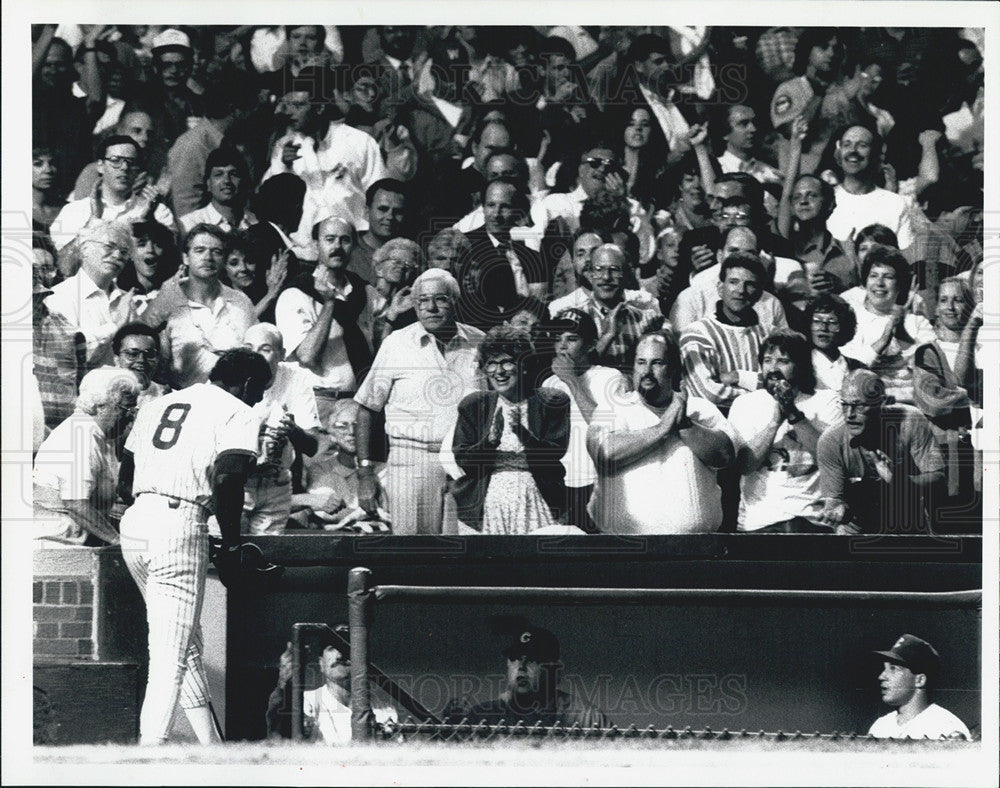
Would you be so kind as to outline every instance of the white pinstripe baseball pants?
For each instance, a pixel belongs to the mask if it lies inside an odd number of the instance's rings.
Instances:
[[[202,637],[199,622],[204,595],[208,557],[207,529],[204,509],[183,501],[174,509],[168,497],[143,493],[123,515],[120,528],[123,557],[146,602],[148,628],[149,669],[146,693],[140,716],[140,742],[144,744],[162,743],[168,739],[178,701],[185,710],[208,706],[209,700],[208,682],[202,661]]]

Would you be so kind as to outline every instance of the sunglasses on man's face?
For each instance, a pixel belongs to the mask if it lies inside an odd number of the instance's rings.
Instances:
[[[615,164],[615,160],[613,159],[598,157],[588,157],[583,160],[594,170],[600,170],[602,167],[606,169],[611,167]]]

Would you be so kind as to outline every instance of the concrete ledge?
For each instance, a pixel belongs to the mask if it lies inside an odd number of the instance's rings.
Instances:
[[[80,576],[90,578],[94,570],[94,561],[99,548],[77,547],[58,547],[54,548],[34,549],[33,554],[33,573],[36,578],[49,576],[68,577]]]

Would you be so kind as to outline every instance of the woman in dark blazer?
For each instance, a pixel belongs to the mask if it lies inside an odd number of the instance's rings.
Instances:
[[[529,337],[524,333],[507,325],[500,325],[489,332],[479,348],[479,364],[489,382],[490,390],[467,395],[459,405],[453,450],[457,463],[465,473],[453,489],[460,523],[484,534],[524,534],[558,525],[566,507],[564,467],[560,461],[568,448],[570,425],[570,400],[563,392],[536,387],[529,371],[533,352]]]

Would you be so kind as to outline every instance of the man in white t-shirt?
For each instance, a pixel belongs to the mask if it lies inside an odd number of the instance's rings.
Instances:
[[[759,354],[764,388],[738,395],[730,410],[729,419],[740,441],[737,454],[741,493],[738,520],[739,531],[794,533],[829,532],[830,528],[813,522],[822,507],[819,469],[816,459],[816,443],[825,428],[844,421],[837,392],[816,389],[809,342],[802,334],[785,329],[773,332],[763,342]]]
[[[855,125],[847,128],[836,143],[835,157],[843,172],[843,182],[835,188],[836,206],[827,220],[827,228],[834,238],[843,243],[849,241],[851,235],[872,224],[883,224],[895,233],[901,250],[907,249],[913,242],[913,230],[909,211],[905,198],[895,193],[876,186],[875,178],[881,167],[882,139],[867,126]]]
[[[671,335],[651,334],[642,337],[636,349],[633,377],[635,391],[615,407],[613,427],[591,423],[586,444],[598,470],[598,479],[590,507],[591,515],[601,532],[628,534],[673,534],[714,532],[722,522],[721,495],[715,471],[730,464],[734,458],[735,437],[731,426],[711,402],[685,394],[681,389],[682,367],[679,348]]]
[[[589,315],[579,309],[568,309],[559,313],[556,318],[544,326],[544,332],[554,344],[555,357],[552,363],[552,374],[541,385],[566,392],[571,397],[571,419],[569,448],[561,461],[566,469],[565,481],[567,489],[569,523],[589,532],[597,530],[587,510],[598,472],[586,449],[587,431],[591,423],[610,425],[615,404],[623,401],[628,391],[627,379],[616,369],[590,363],[598,337],[598,327]]]
[[[897,710],[878,718],[869,730],[869,735],[878,738],[909,739],[971,739],[970,731],[960,719],[949,711],[931,701],[930,694],[938,674],[940,663],[938,652],[927,642],[911,634],[902,634],[890,650],[873,652],[883,658],[883,669],[879,676],[882,700]]]
[[[307,431],[320,428],[317,405],[310,374],[298,365],[284,362],[285,354],[281,332],[271,323],[259,323],[248,329],[244,339],[244,347],[263,356],[271,369],[273,377],[260,402],[253,406],[254,414],[266,425],[256,472],[249,477],[245,492],[243,530],[253,534],[277,534],[283,532],[291,512],[292,499],[291,466],[294,459],[294,449],[307,456],[315,455],[318,445],[317,438]]]

